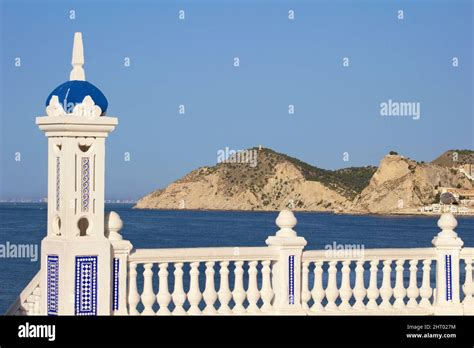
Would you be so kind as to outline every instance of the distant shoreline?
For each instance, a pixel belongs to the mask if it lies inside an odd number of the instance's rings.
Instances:
[[[381,213],[345,211],[345,212],[307,210],[291,209],[295,213],[304,213],[327,214],[337,215],[360,216],[377,216],[381,217],[385,216],[389,217],[398,216],[420,216],[433,217],[440,216],[441,213],[413,212],[403,212]],[[148,211],[193,211],[200,212],[204,211],[215,212],[253,212],[274,213],[278,213],[280,210],[265,210],[261,209],[255,210],[224,209],[187,209],[155,208],[136,208],[135,205],[132,209]],[[459,216],[474,217],[474,212],[466,214],[454,214],[455,216]]]
[[[354,216],[364,216],[387,217],[394,217],[398,216],[403,217],[407,217],[411,216],[416,217],[420,216],[429,217],[436,217],[441,215],[441,213],[417,212],[403,212],[381,213],[371,213],[348,211],[331,211],[301,210],[297,209],[292,211],[296,213],[305,213],[341,215]],[[116,202],[105,203],[108,205],[130,205],[133,210],[154,211],[180,211],[203,212],[240,212],[263,213],[278,213],[280,210],[264,210],[260,209],[256,210],[223,209],[178,209],[165,208],[167,209],[159,208],[136,208],[136,203]],[[47,202],[0,202],[0,205],[5,204],[16,204],[14,205],[30,204],[47,205]],[[457,217],[474,217],[474,212],[463,214],[453,214]]]

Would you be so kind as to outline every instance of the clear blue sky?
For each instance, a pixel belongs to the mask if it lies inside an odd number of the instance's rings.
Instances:
[[[107,138],[106,195],[108,199],[135,198],[166,185],[199,166],[216,164],[218,149],[241,149],[261,144],[323,168],[335,169],[348,166],[377,165],[382,157],[391,149],[418,160],[430,161],[446,150],[454,148],[473,148],[473,3],[467,0],[425,1],[177,1],[1,1],[1,101],[0,198],[45,197],[47,190],[47,140],[35,124],[35,116],[45,115],[44,101],[50,92],[69,78],[73,32],[83,31],[86,61],[86,77],[103,91],[109,102],[108,115],[119,117],[119,127]],[[415,121],[408,117],[381,117],[379,104],[389,99],[421,103],[421,118]],[[342,57],[350,57],[350,68],[342,67]],[[233,68],[233,57],[240,57],[241,68]],[[186,106],[186,115],[177,114],[180,103]],[[185,9],[186,21],[178,20],[178,12]],[[404,10],[405,20],[397,20],[398,9]],[[459,67],[452,68],[452,57],[459,57]],[[288,115],[288,104],[295,105],[295,115]],[[288,20],[289,9],[295,10],[295,20]],[[131,67],[124,67],[124,57],[130,57]],[[15,67],[15,57],[21,57],[21,68]],[[76,20],[69,19],[69,10],[75,10]],[[131,162],[124,161],[124,152],[130,152]],[[15,162],[15,152],[21,152],[21,162]],[[343,152],[349,152],[349,162],[343,162]]]

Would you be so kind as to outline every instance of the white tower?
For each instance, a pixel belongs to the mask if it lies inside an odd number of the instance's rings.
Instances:
[[[47,99],[46,116],[36,118],[36,123],[48,138],[48,217],[47,236],[42,240],[41,261],[41,289],[42,293],[41,313],[50,315],[67,314],[84,315],[111,314],[111,244],[104,234],[104,183],[105,139],[118,123],[117,118],[104,116],[108,105],[105,97],[99,89],[85,80],[83,46],[81,33],[75,33],[70,80],[56,88]]]

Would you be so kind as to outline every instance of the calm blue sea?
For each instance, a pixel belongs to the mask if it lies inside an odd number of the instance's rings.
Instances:
[[[264,246],[266,238],[277,231],[275,220],[277,213],[263,212],[222,212],[200,211],[161,211],[133,210],[131,205],[119,204],[106,205],[106,210],[113,210],[119,213],[124,223],[122,235],[131,241],[136,248],[236,246]],[[429,247],[438,230],[436,217],[393,217],[336,215],[324,213],[295,213],[298,220],[296,228],[298,234],[305,237],[308,242],[307,249],[323,249],[326,244],[338,243],[345,244],[363,244],[365,248],[412,247]],[[41,240],[46,235],[47,204],[3,203],[0,207],[0,244],[12,243],[23,244],[38,243],[38,253]],[[0,313],[4,313],[29,281],[39,269],[39,260],[32,263],[29,259],[7,258],[0,258]],[[459,217],[457,232],[464,241],[466,246],[474,247],[474,217]]]

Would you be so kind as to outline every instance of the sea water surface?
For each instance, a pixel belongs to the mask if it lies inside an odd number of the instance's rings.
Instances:
[[[234,212],[212,211],[170,211],[136,210],[129,204],[106,204],[106,211],[115,210],[121,217],[125,225],[121,232],[124,238],[130,240],[136,248],[169,248],[192,247],[246,246],[265,246],[266,237],[274,234],[278,229],[274,222],[278,212]],[[308,243],[306,249],[324,249],[325,245],[336,243],[341,244],[360,244],[366,248],[430,247],[432,238],[440,231],[437,225],[437,217],[413,216],[365,216],[337,215],[326,213],[297,213],[298,222],[295,228],[299,235],[305,237]],[[38,260],[32,262],[25,258],[0,258],[0,314],[4,313],[40,268],[39,252],[41,240],[46,234],[47,204],[11,203],[0,203],[0,244],[33,244],[38,246]],[[474,247],[474,217],[457,217],[458,221],[457,232],[464,242],[465,246]]]

